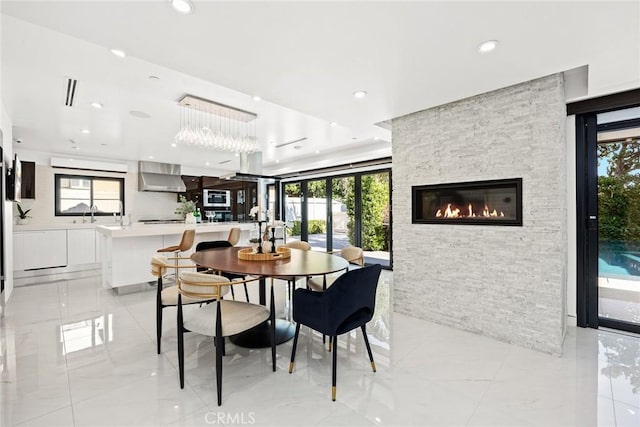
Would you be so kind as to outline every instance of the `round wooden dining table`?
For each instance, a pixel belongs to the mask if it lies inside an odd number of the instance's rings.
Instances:
[[[260,276],[259,287],[259,303],[266,306],[266,277],[284,277],[291,278],[323,275],[348,269],[348,262],[341,257],[322,252],[291,249],[291,257],[287,258],[264,261],[243,260],[238,258],[238,252],[243,247],[231,247],[227,248],[216,248],[195,252],[190,258],[198,265],[222,272]],[[270,346],[270,325],[268,321],[240,334],[230,337],[233,343],[240,346],[250,348],[261,348]],[[276,345],[285,342],[293,337],[295,329],[292,323],[284,319],[276,319]]]

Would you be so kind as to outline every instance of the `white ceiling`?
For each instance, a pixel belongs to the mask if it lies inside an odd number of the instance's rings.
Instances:
[[[391,134],[374,123],[487,91],[588,64],[588,97],[640,87],[640,1],[535,2],[348,2],[246,2],[194,1],[195,13],[186,16],[175,13],[166,0],[151,1],[85,1],[2,1],[2,99],[14,122],[14,137],[24,139],[20,149],[32,149],[73,155],[132,160],[149,158],[201,168],[209,160],[212,171],[237,169],[238,162],[234,155],[170,146],[179,124],[176,102],[185,92],[257,113],[258,136],[263,146],[264,173],[279,173],[385,156],[391,154]],[[76,106],[63,107],[64,76],[79,79]],[[477,46],[488,38],[501,41],[497,51],[487,55],[478,55]],[[298,152],[291,147],[276,149],[269,141],[283,142],[308,137]],[[151,114],[150,120],[131,117],[129,110],[140,110]],[[108,50],[116,47],[129,53],[126,59],[115,58]],[[360,89],[368,92],[366,99],[356,100],[351,94]],[[95,100],[106,106],[98,111],[88,105]],[[71,150],[69,139],[77,141],[78,151]],[[91,129],[91,135],[80,134],[81,127]],[[252,95],[259,95],[264,101],[252,101]],[[147,76],[156,75],[161,79],[153,82]],[[217,164],[229,158],[233,162],[223,165]]]

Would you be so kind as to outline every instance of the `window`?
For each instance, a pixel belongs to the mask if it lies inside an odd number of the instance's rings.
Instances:
[[[113,178],[55,174],[55,216],[79,216],[90,213],[91,206],[95,206],[94,215],[100,215],[104,216],[119,213],[121,209],[124,214],[124,178]]]

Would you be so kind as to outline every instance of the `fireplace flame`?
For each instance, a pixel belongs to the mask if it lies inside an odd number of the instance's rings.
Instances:
[[[461,212],[461,209],[450,203],[449,203],[445,209],[438,209],[435,214],[435,218],[474,218],[478,216],[488,218],[500,217],[504,217],[505,215],[502,211],[498,211],[495,209],[490,210],[488,206],[484,205],[482,212],[478,213],[474,212],[471,202],[468,206],[466,211],[466,215]]]

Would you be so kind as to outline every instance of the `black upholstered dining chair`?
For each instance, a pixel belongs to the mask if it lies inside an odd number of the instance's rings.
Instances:
[[[289,371],[293,372],[297,344],[301,325],[307,326],[332,338],[333,343],[332,366],[332,400],[336,401],[336,371],[338,343],[337,337],[356,328],[361,328],[373,372],[377,371],[367,336],[365,324],[373,318],[377,286],[381,271],[381,265],[373,265],[359,269],[349,271],[337,278],[331,287],[322,293],[304,289],[295,289],[294,294],[293,316],[296,326]]]

